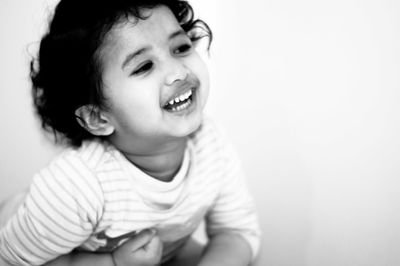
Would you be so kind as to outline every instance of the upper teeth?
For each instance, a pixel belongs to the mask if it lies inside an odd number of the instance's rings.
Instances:
[[[192,90],[190,90],[184,93],[179,96],[178,96],[170,101],[169,102],[170,105],[173,105],[175,103],[179,103],[179,102],[187,100],[192,94]]]

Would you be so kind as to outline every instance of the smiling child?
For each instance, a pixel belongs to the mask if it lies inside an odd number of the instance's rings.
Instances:
[[[38,59],[32,62],[31,73],[35,106],[44,128],[55,133],[57,140],[65,140],[68,144],[63,152],[34,176],[33,182],[15,213],[0,230],[0,255],[8,263],[14,265],[157,265],[171,261],[181,251],[201,222],[205,221],[208,243],[198,265],[248,265],[257,255],[260,239],[260,231],[253,201],[247,189],[239,160],[231,146],[212,121],[203,115],[209,89],[209,79],[207,67],[195,49],[196,43],[203,39],[211,40],[211,31],[203,21],[194,19],[193,9],[186,1],[172,0],[153,1],[117,0],[61,0],[56,9],[48,33],[42,38]]]

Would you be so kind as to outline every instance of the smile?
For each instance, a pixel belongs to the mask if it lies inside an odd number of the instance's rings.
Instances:
[[[188,108],[192,102],[193,100],[193,89],[191,89],[177,96],[169,101],[164,107],[166,110],[174,112],[181,111]]]

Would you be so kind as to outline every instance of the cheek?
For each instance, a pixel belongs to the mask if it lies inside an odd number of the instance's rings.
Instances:
[[[136,88],[138,87],[130,87],[120,91],[119,94],[114,95],[112,105],[112,109],[114,114],[121,122],[125,123],[129,123],[129,121],[135,121],[145,119],[149,119],[154,116],[158,109],[159,103],[159,97],[146,87]]]
[[[207,91],[209,86],[210,81],[209,72],[207,67],[203,62],[203,67],[201,70],[200,68],[201,82],[205,84],[203,85],[207,87]]]
[[[203,106],[204,106],[207,100],[209,92],[210,81],[209,72],[207,67],[205,63],[202,60],[202,63],[200,67],[198,69],[198,74],[197,74],[201,84],[202,102]]]
[[[140,101],[122,101],[118,107],[114,109],[112,114],[114,126],[115,126],[118,132],[136,132],[135,134],[144,130],[145,130],[146,125],[151,124],[156,116],[154,112],[154,108],[151,108],[147,105]]]
[[[209,84],[210,80],[208,68],[206,64],[201,58],[198,54],[195,59],[195,60],[192,61],[191,68],[193,72],[197,77],[200,81],[203,90],[206,94],[208,92]]]
[[[115,90],[113,94],[114,102],[114,106],[117,108],[122,108],[127,109],[126,111],[132,110],[149,108],[158,102],[157,84],[151,79],[147,79],[144,81],[129,81],[125,82],[120,85],[118,90]]]

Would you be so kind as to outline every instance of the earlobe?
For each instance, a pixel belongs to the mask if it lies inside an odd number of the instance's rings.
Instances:
[[[75,111],[75,115],[78,122],[82,127],[92,134],[98,136],[107,136],[111,135],[114,131],[114,127],[107,118],[97,106],[91,105],[85,105],[80,107]]]

